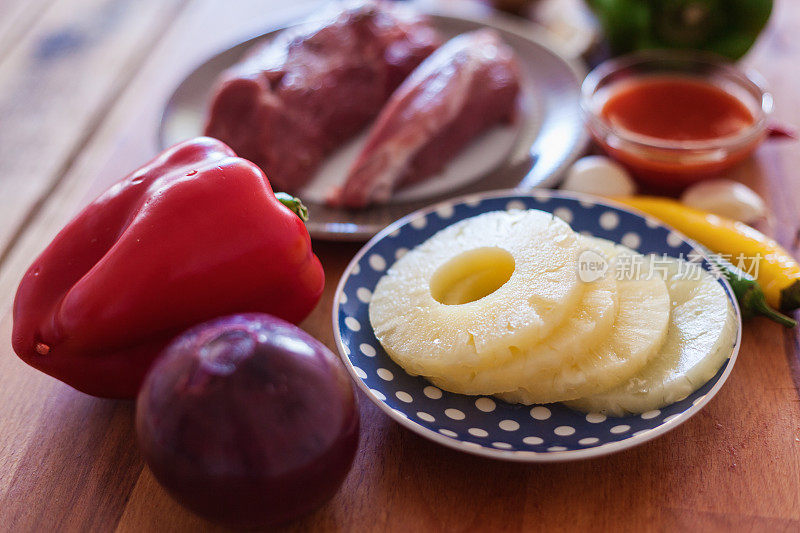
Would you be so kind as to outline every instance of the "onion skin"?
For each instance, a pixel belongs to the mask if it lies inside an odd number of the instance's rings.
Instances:
[[[336,357],[323,344],[288,322],[264,314],[249,314],[220,318],[195,327],[173,341],[150,369],[137,400],[136,419],[137,437],[143,454],[156,479],[183,505],[205,518],[232,527],[271,527],[311,512],[333,496],[347,475],[358,445],[359,425],[357,402],[352,383]]]

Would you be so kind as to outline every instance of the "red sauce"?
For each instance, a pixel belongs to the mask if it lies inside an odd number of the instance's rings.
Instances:
[[[688,78],[674,77],[654,77],[632,82],[611,95],[601,110],[602,117],[613,126],[636,133],[662,139],[682,141],[691,140],[708,140],[735,134],[753,124],[754,118],[751,112],[739,99],[713,84]]]
[[[722,173],[747,158],[764,136],[734,144],[714,144],[714,140],[732,136],[750,127],[755,121],[754,115],[742,100],[712,83],[693,78],[674,76],[644,77],[625,82],[614,88],[600,110],[600,117],[621,135],[619,140],[607,136],[602,132],[592,131],[598,144],[611,156],[623,164],[641,181],[658,189],[674,189]],[[644,138],[638,143],[623,142],[624,132],[632,133],[658,139],[658,143],[647,142]],[[688,149],[677,144],[686,141],[710,141],[709,147]],[[658,146],[666,143],[668,147]]]

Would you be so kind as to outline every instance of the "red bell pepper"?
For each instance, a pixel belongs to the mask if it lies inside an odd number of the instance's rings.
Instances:
[[[213,138],[197,138],[172,147],[106,191],[72,220],[33,263],[21,281],[14,303],[13,348],[26,363],[86,393],[102,397],[133,398],[152,360],[170,339],[189,326],[218,316],[244,312],[265,312],[296,323],[305,318],[318,301],[324,287],[324,275],[302,219],[287,206],[302,207],[293,199],[278,200],[262,170]]]

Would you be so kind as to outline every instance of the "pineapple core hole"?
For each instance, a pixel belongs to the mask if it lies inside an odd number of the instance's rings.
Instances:
[[[467,251],[451,259],[436,270],[430,281],[430,289],[432,297],[438,302],[448,305],[460,305],[478,300],[496,291],[509,280],[515,269],[515,261],[513,256],[506,250],[494,247],[484,247]]]

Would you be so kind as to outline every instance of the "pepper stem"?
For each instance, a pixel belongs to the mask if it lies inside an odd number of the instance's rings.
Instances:
[[[739,269],[718,255],[712,253],[705,249],[709,258],[718,267],[729,283],[739,304],[743,318],[749,318],[755,315],[761,315],[792,329],[798,325],[796,321],[772,308],[767,302],[764,292],[753,277]]]
[[[779,302],[781,311],[788,312],[800,308],[800,280],[798,280],[780,291],[780,302]]]
[[[308,219],[308,210],[304,205],[299,198],[295,197],[283,192],[274,193],[278,200],[292,211],[305,223]]]
[[[789,328],[793,328],[797,326],[797,321],[777,311],[768,305],[762,291],[760,290],[749,290],[744,297],[745,303],[745,307],[749,308],[754,313],[762,315]]]

